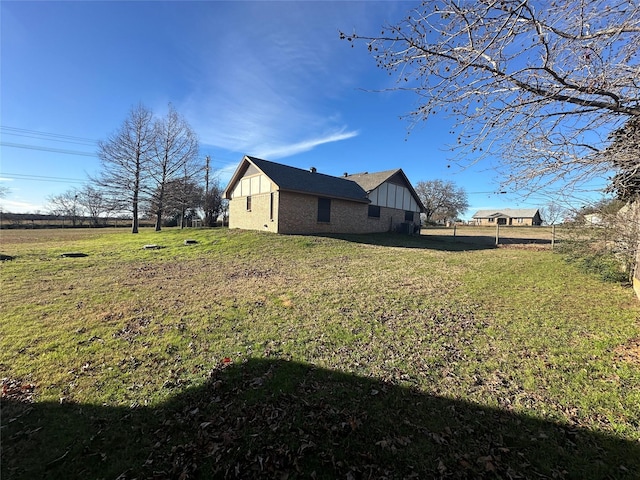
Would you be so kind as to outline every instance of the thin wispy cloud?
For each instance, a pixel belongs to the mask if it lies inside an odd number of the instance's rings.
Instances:
[[[269,158],[277,159],[308,151],[320,145],[345,140],[352,138],[358,135],[357,131],[339,131],[321,137],[304,140],[297,143],[275,146],[271,149],[266,145],[266,150],[258,152],[258,155]]]
[[[193,92],[181,107],[199,133],[202,143],[232,151],[254,154],[276,159],[307,151],[323,144],[345,140],[358,136],[358,131],[342,122],[331,102],[344,85],[346,73],[342,74],[327,66],[334,64],[344,46],[337,39],[337,29],[315,29],[307,11],[303,19],[288,2],[259,11],[278,21],[253,22],[250,29],[229,29],[224,40],[200,53],[208,59]]]

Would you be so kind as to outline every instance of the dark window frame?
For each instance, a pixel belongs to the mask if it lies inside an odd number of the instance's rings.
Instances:
[[[404,217],[405,222],[413,222],[415,216],[413,211],[405,211],[405,219]]]
[[[252,199],[250,195],[246,197],[246,209],[249,213],[251,210]]]
[[[370,205],[372,204],[368,205],[368,217],[371,218],[380,218],[381,214],[381,209],[379,205]]]
[[[274,192],[271,192],[270,195],[270,220],[274,221]]]
[[[322,223],[330,223],[331,213],[331,199],[324,197],[318,197],[317,220],[317,222]]]

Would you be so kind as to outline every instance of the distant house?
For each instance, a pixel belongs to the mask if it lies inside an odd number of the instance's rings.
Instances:
[[[603,226],[605,226],[607,222],[604,220],[602,215],[597,213],[591,213],[589,214],[584,214],[583,217],[584,223],[588,225]]]
[[[224,193],[224,197],[229,200],[229,227],[292,234],[327,233],[368,233],[392,231],[414,232],[420,227],[420,214],[425,208],[401,168],[377,173],[364,173],[339,177],[318,173],[314,167],[309,170],[301,169],[249,156],[245,156],[239,164]]]
[[[479,225],[503,225],[526,226],[538,226],[542,224],[542,220],[538,209],[513,209],[507,208],[499,210],[480,210],[475,213],[472,218],[472,224]]]

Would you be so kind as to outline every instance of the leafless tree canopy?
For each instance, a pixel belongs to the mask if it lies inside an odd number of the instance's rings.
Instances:
[[[463,162],[475,162],[487,157],[500,159],[505,173],[505,183],[516,188],[539,188],[560,181],[569,186],[577,186],[595,177],[604,178],[612,170],[610,161],[599,154],[608,146],[610,133],[629,121],[640,117],[640,3],[630,0],[535,1],[523,0],[486,0],[482,1],[428,0],[410,12],[404,21],[384,28],[379,35],[340,34],[348,41],[365,41],[380,67],[398,76],[398,89],[413,91],[419,95],[420,105],[409,115],[416,121],[426,120],[436,112],[447,112],[454,118],[456,138],[453,146]]]
[[[52,195],[47,198],[48,203],[47,210],[53,215],[69,219],[73,227],[81,220],[82,213],[82,206],[78,200],[78,193],[74,188],[57,195]]]
[[[425,208],[426,221],[444,221],[454,219],[465,212],[469,206],[466,191],[461,187],[456,187],[451,181],[433,180],[428,181],[421,181],[416,184],[415,189]]]
[[[570,211],[560,204],[555,202],[549,202],[543,208],[538,209],[544,225],[555,225],[562,222],[565,218],[569,216]]]
[[[171,105],[166,116],[155,120],[152,112],[141,104],[132,109],[120,128],[105,141],[99,143],[98,155],[101,161],[102,170],[99,177],[93,180],[114,204],[123,206],[131,211],[133,219],[132,233],[138,233],[138,211],[151,209],[156,216],[156,230],[161,230],[162,216],[167,206],[167,185],[171,182],[183,182],[192,178],[202,171],[202,166],[198,159],[198,142],[197,137],[183,117],[179,115]]]
[[[199,146],[197,136],[183,117],[177,113],[171,104],[166,116],[156,121],[154,126],[155,132],[155,139],[151,161],[150,175],[153,181],[152,203],[156,217],[156,231],[161,230],[162,217],[165,207],[165,201],[166,185],[171,181],[184,176],[185,171],[192,175],[201,169],[196,165]]]
[[[128,206],[132,214],[132,233],[138,233],[138,214],[140,205],[145,199],[143,194],[149,181],[149,168],[155,137],[152,112],[140,103],[130,111],[128,116],[118,130],[105,141],[99,143],[98,156],[101,161],[102,170],[100,176],[95,181],[113,201]]]

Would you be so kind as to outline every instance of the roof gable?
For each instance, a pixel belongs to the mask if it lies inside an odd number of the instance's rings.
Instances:
[[[346,178],[357,183],[368,193],[370,193],[381,185],[386,182],[404,186],[409,189],[419,207],[423,211],[425,210],[424,206],[402,169],[395,169],[386,171],[371,173],[366,172],[357,174],[346,175]]]
[[[225,198],[230,198],[230,193],[235,185],[242,177],[251,164],[271,180],[281,190],[323,196],[360,202],[368,204],[367,192],[357,183],[342,177],[337,177],[285,165],[249,156],[245,156],[233,176],[224,193]]]

